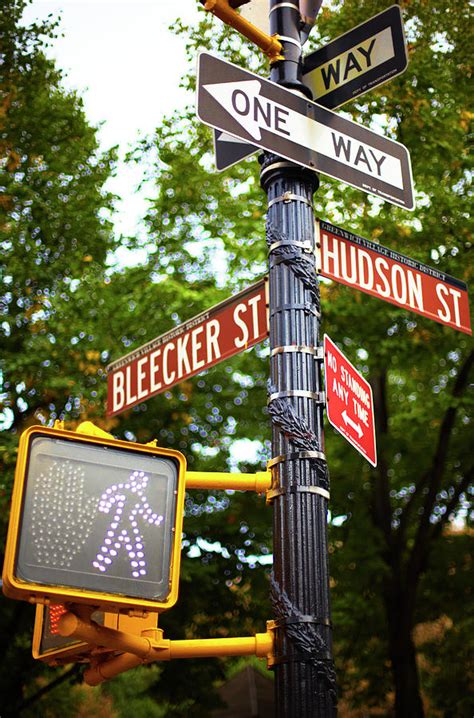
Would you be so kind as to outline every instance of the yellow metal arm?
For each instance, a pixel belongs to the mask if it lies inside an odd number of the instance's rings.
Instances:
[[[269,471],[257,472],[253,474],[246,473],[207,472],[191,471],[186,471],[186,489],[194,489],[245,490],[254,491],[258,493],[266,493],[271,487],[271,474]],[[84,421],[75,429],[78,433],[112,439],[115,438],[110,434],[96,426],[91,421]],[[156,442],[150,442],[152,445]]]
[[[86,684],[97,685],[109,678],[144,663],[183,658],[255,655],[259,657],[270,659],[273,653],[273,621],[267,622],[267,631],[251,637],[240,637],[217,639],[171,640],[163,638],[163,631],[159,629],[148,629],[138,636],[107,628],[87,619],[87,616],[80,617],[69,611],[61,617],[58,627],[60,635],[81,640],[89,644],[100,646],[123,652],[121,655],[97,663],[85,672],[84,677]]]
[[[259,472],[253,474],[249,473],[238,473],[186,471],[186,489],[195,489],[246,490],[255,491],[258,493],[263,493],[269,490],[271,486],[271,472],[267,471]]]
[[[258,28],[229,6],[228,0],[202,0],[205,9],[215,15],[225,23],[229,25],[238,31],[248,39],[262,49],[269,58],[271,63],[273,63],[284,59],[282,45],[276,35],[269,35]]]

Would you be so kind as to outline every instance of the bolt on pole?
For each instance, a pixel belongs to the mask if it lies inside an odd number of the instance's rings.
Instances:
[[[323,352],[320,342],[320,296],[316,271],[314,223],[312,200],[319,183],[316,173],[266,152],[261,159],[261,183],[268,196],[266,238],[269,250],[269,311],[271,356],[268,408],[272,423],[272,488],[267,494],[273,504],[273,573],[271,581],[271,599],[276,625],[273,667],[275,675],[275,701],[277,718],[328,718],[336,715],[336,684],[332,653],[332,631],[330,611],[327,531],[327,515],[329,496],[329,475],[324,453],[323,434],[324,397],[321,376]],[[310,97],[310,92],[301,82],[300,12],[297,4],[270,0],[270,33],[277,33],[283,46],[285,59],[272,65],[271,80]]]

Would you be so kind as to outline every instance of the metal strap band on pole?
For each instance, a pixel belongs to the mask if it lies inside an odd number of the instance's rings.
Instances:
[[[276,10],[285,7],[296,10],[296,11],[300,12],[299,10],[299,6],[293,3],[287,2],[281,2],[283,3],[279,3],[271,8],[269,12],[269,15]]]
[[[267,466],[269,469],[278,464],[291,460],[298,460],[317,459],[322,461],[326,461],[325,453],[318,451],[313,450],[309,451],[305,451],[295,452],[287,454],[274,457],[268,461]]]
[[[289,192],[287,192],[275,198],[268,203],[268,208],[278,203],[282,202],[286,204],[292,201],[300,201],[312,207],[312,204],[306,197]]]
[[[279,162],[274,162],[270,165],[262,169],[260,176],[262,180],[265,176],[265,175],[276,170],[281,169],[300,169],[299,166],[292,162],[286,161],[277,161]]]
[[[285,346],[274,347],[271,351],[271,357],[278,354],[289,353],[305,353],[313,355],[316,360],[324,360],[324,352],[322,346],[314,347],[298,345],[287,345]]]
[[[316,392],[305,390],[295,389],[293,390],[289,390],[281,391],[270,394],[268,400],[267,404],[276,399],[282,398],[299,397],[309,398],[315,400],[317,403],[324,404],[325,400],[325,392],[321,391],[320,392]]]
[[[305,242],[289,242],[282,240],[274,242],[270,245],[268,251],[270,253],[281,246],[296,247],[300,248],[309,253],[313,252],[312,248]]]
[[[330,499],[330,493],[326,490],[317,486],[309,486],[291,485],[291,486],[272,489],[267,492],[267,500],[270,500],[279,496],[283,496],[287,494],[308,493],[316,494],[321,496],[329,501]]]
[[[332,626],[332,621],[328,618],[315,616],[305,615],[301,615],[277,619],[274,622],[275,626],[286,625],[292,625],[300,623],[310,623],[318,625]]]
[[[285,42],[292,44],[301,49],[301,42],[293,38],[279,34],[278,37],[279,40]]]
[[[315,308],[315,307],[308,303],[300,304],[287,304],[281,305],[277,307],[270,312],[270,316],[272,316],[279,312],[290,310],[302,310],[308,313],[310,313],[319,318],[321,314]]]
[[[332,654],[328,651],[322,651],[324,652],[306,653],[297,653],[288,655],[288,654],[274,658],[269,661],[269,665],[279,665],[294,662],[312,662],[316,660],[332,662]]]

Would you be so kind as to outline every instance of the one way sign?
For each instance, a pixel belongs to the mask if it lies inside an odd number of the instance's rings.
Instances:
[[[250,145],[244,141],[219,130],[214,129],[214,144],[216,168],[221,171],[239,162],[243,159],[251,155],[259,149],[255,145]]]
[[[326,107],[334,109],[399,75],[406,69],[408,62],[400,6],[394,5],[352,29],[348,32],[303,58],[303,81],[312,91],[314,100]]]
[[[379,135],[276,84],[207,53],[199,55],[197,111],[198,116],[204,123],[307,167],[321,172],[406,209],[414,209],[411,168],[409,154],[404,145]]]

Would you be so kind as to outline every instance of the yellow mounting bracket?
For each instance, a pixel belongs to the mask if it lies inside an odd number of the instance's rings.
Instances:
[[[277,35],[269,35],[255,26],[247,20],[229,5],[228,0],[201,0],[204,8],[235,29],[260,48],[269,58],[271,64],[284,59],[282,45]]]
[[[274,621],[268,621],[266,633],[258,633],[251,637],[240,637],[217,639],[170,640],[163,638],[163,632],[160,628],[146,630],[139,636],[108,628],[91,621],[84,611],[81,616],[69,611],[61,617],[58,625],[59,635],[80,640],[92,645],[105,647],[120,653],[112,657],[99,657],[84,674],[84,680],[89,685],[98,685],[104,681],[141,664],[180,658],[235,656],[254,655],[271,661],[273,657],[274,635]]]
[[[110,439],[114,439],[113,435],[98,427],[90,421],[82,421],[76,428],[76,432],[79,433],[102,438]],[[57,428],[64,428],[62,427],[54,427]]]
[[[271,486],[271,473],[267,471],[252,473],[201,472],[198,471],[186,471],[186,490],[191,489],[208,489],[231,490],[248,490],[263,493],[267,492]]]

